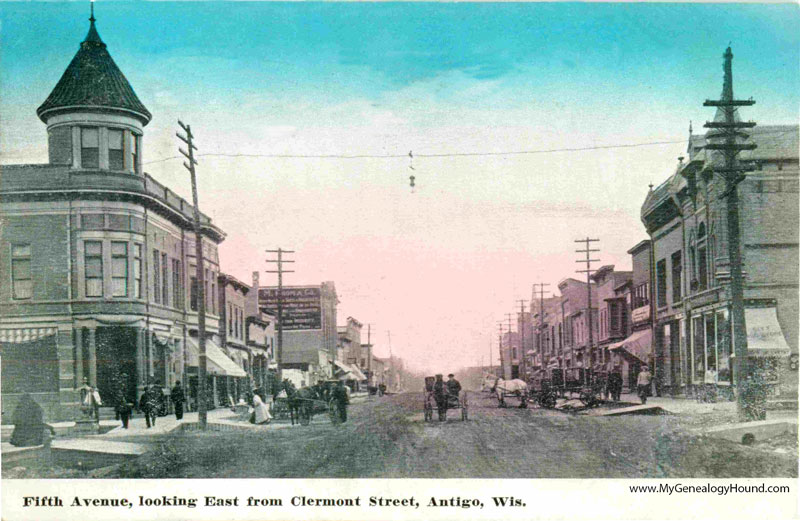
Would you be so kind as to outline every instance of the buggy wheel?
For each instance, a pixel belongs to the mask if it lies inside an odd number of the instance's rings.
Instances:
[[[555,394],[551,393],[545,393],[540,397],[539,401],[541,406],[545,408],[551,409],[556,406],[556,398]]]
[[[304,404],[298,410],[299,423],[305,426],[310,424],[312,413],[311,415],[310,407]]]
[[[595,395],[590,391],[585,390],[580,392],[579,398],[582,403],[587,406],[593,405],[595,401]]]
[[[429,400],[425,400],[424,405],[423,403],[424,411],[424,420],[425,422],[429,422],[433,420],[433,408]]]

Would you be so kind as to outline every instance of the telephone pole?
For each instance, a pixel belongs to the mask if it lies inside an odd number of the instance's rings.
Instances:
[[[372,363],[372,355],[371,332],[371,326],[375,324],[371,323],[367,323],[368,331],[367,354],[367,386],[371,385],[373,381],[373,376],[371,368]]]
[[[520,372],[524,381],[527,381],[528,374],[527,373],[527,356],[525,346],[525,328],[526,324],[524,304],[528,301],[523,299],[519,299],[520,307],[520,322],[518,326],[520,337],[521,357]]]
[[[746,413],[746,400],[744,384],[751,370],[747,357],[748,350],[743,293],[743,279],[740,241],[738,184],[745,179],[745,172],[753,170],[742,166],[737,157],[742,150],[751,150],[756,148],[755,143],[741,143],[750,136],[740,129],[756,127],[756,122],[737,121],[736,115],[737,107],[755,105],[755,100],[736,100],[733,95],[732,64],[733,55],[730,46],[725,50],[723,67],[724,78],[721,100],[706,100],[703,105],[718,108],[713,122],[706,122],[704,126],[712,130],[707,133],[708,143],[706,149],[720,151],[724,159],[724,168],[714,168],[714,172],[719,174],[725,179],[725,190],[722,197],[726,199],[726,206],[728,237],[728,252],[730,264],[730,284],[732,311],[734,354],[734,379],[737,390],[737,411],[740,421],[751,420]]]
[[[542,364],[544,367],[544,350],[542,338],[543,334],[544,324],[544,309],[543,304],[545,291],[544,290],[545,287],[551,285],[548,283],[534,283],[533,286],[534,294],[538,285],[539,289],[540,299],[539,298],[540,305],[539,314],[540,318],[539,331],[539,348],[538,350],[541,357],[542,355]]]
[[[588,304],[587,302],[588,322],[588,339],[589,343],[588,347],[589,363],[589,368],[592,369],[594,364],[593,356],[594,352],[593,326],[592,315],[593,305],[592,307],[591,275],[595,270],[591,269],[592,262],[600,262],[600,259],[591,259],[591,253],[598,252],[601,250],[591,248],[591,243],[595,242],[599,242],[599,239],[594,239],[587,237],[585,239],[575,240],[574,243],[582,243],[586,248],[582,250],[574,250],[578,253],[585,253],[586,259],[580,259],[575,261],[578,263],[585,263],[587,269],[583,270],[576,270],[577,273],[586,273]]]
[[[198,321],[198,344],[199,350],[198,359],[198,397],[197,402],[199,427],[202,431],[207,429],[207,358],[205,340],[205,294],[204,263],[202,243],[202,236],[195,167],[198,163],[194,158],[194,151],[198,149],[193,143],[193,136],[190,126],[184,124],[178,119],[179,126],[184,130],[185,136],[176,131],[176,136],[187,145],[188,152],[179,147],[179,152],[189,160],[183,164],[190,174],[193,200],[193,220],[195,240],[196,286]]]
[[[294,263],[294,260],[288,260],[283,258],[284,254],[294,253],[294,251],[286,250],[279,248],[276,250],[266,250],[267,253],[272,253],[277,254],[277,259],[267,259],[266,263],[273,263],[277,265],[277,270],[267,270],[266,273],[277,273],[278,277],[277,302],[277,332],[278,336],[276,358],[278,381],[282,383],[283,343],[283,323],[282,306],[283,273],[293,273],[293,270],[285,270],[282,264],[289,263]]]
[[[503,334],[503,324],[502,320],[497,322],[498,332],[498,341],[499,363],[499,372],[503,373],[502,377],[506,376],[503,371],[503,342],[502,338]],[[500,374],[496,376],[501,376]]]
[[[513,379],[513,372],[514,350],[514,344],[512,336],[512,317],[515,315],[512,313],[505,313],[508,323],[508,335],[509,359],[509,366],[512,371],[511,379]]]

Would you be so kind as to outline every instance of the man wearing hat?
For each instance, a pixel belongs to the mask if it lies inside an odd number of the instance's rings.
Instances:
[[[652,376],[647,365],[644,365],[641,371],[638,376],[637,381],[637,387],[638,393],[641,399],[641,404],[646,404],[647,398],[650,393],[650,388]]]
[[[461,390],[461,384],[455,379],[454,374],[448,374],[448,380],[446,383],[447,391],[448,395],[453,397],[458,398],[459,394]]]

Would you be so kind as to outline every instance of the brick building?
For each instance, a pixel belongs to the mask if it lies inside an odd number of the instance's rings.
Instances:
[[[681,160],[674,173],[663,183],[649,192],[642,207],[642,218],[651,240],[654,260],[653,287],[656,309],[655,340],[657,377],[665,390],[674,393],[690,393],[702,382],[707,369],[714,369],[723,388],[733,384],[730,314],[730,276],[724,191],[724,182],[713,171],[723,163],[718,152],[706,149],[708,135],[689,134],[688,161]],[[788,396],[797,392],[797,370],[790,370],[789,353],[798,354],[798,125],[758,126],[746,132],[757,148],[740,153],[740,160],[752,168],[738,187],[740,202],[740,223],[744,277],[745,317],[750,355],[777,361],[769,368],[770,380],[782,383],[777,392]]]
[[[193,214],[192,206],[142,170],[143,132],[151,117],[108,52],[97,31],[93,16],[88,33],[55,87],[36,113],[47,127],[49,163],[0,166],[0,215],[3,221],[0,254],[0,298],[0,349],[2,356],[2,402],[4,412],[12,411],[21,393],[30,392],[43,407],[48,420],[75,418],[79,408],[77,389],[84,378],[99,388],[101,396],[110,397],[120,378],[126,379],[130,400],[135,400],[149,381],[168,388],[177,380],[192,383],[191,337],[197,328]],[[218,321],[216,274],[219,270],[217,248],[226,235],[205,216],[201,216],[209,332],[217,331]]]

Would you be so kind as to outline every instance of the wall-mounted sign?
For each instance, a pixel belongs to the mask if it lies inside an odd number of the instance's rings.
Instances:
[[[636,324],[649,321],[650,319],[650,306],[646,305],[635,309],[632,312],[632,322]]]
[[[290,287],[282,289],[282,322],[283,330],[306,330],[321,329],[321,293],[319,287],[312,287],[304,288]],[[262,311],[277,317],[278,309],[278,288],[260,288],[259,293],[259,306]]]

